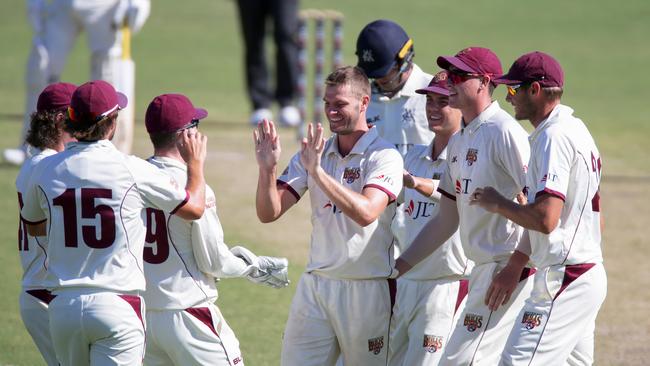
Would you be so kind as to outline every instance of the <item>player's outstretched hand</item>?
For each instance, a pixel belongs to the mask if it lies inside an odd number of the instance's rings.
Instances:
[[[283,288],[288,286],[290,282],[288,278],[288,260],[285,258],[261,256],[257,256],[246,248],[240,246],[236,246],[230,249],[234,255],[240,258],[250,266],[249,272],[246,277],[252,282],[269,286],[275,288]]]
[[[495,311],[502,305],[506,304],[509,301],[512,294],[519,282],[522,271],[522,267],[508,265],[497,273],[493,279],[485,297],[485,303],[491,311]]]
[[[264,119],[258,123],[257,127],[253,132],[253,137],[257,162],[260,168],[265,169],[273,169],[277,166],[281,152],[280,138],[275,127],[274,122]]]
[[[321,156],[324,148],[325,142],[323,135],[324,134],[322,125],[319,122],[314,129],[314,124],[308,124],[307,137],[302,139],[300,158],[301,162],[309,174],[313,174],[320,165]]]
[[[403,170],[403,183],[404,187],[412,189],[415,188],[415,180],[413,176],[406,170]]]
[[[198,163],[202,166],[205,161],[207,154],[207,137],[196,130],[195,128],[183,130],[180,137],[177,140],[177,147],[184,161],[189,165],[194,163]]]

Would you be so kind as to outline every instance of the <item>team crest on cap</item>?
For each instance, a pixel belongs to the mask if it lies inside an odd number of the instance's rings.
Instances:
[[[351,168],[347,167],[346,169],[345,167],[343,178],[348,184],[352,184],[356,179],[360,178],[360,168],[358,167]]]
[[[467,313],[464,320],[464,326],[468,328],[466,329],[470,332],[473,332],[478,329],[482,327],[482,321],[483,317],[480,315],[473,314],[469,313]]]
[[[441,336],[429,335],[425,334],[424,336],[423,343],[423,347],[427,353],[434,353],[441,349],[443,344],[443,337]]]
[[[466,48],[462,50],[457,53],[457,56],[460,56],[467,53],[472,51],[472,49],[473,48],[470,47]]]
[[[474,162],[476,162],[477,161],[478,149],[477,149],[469,148],[466,155],[466,159],[468,166],[472,166]]]
[[[372,50],[370,49],[364,49],[362,52],[362,58],[364,62],[373,62],[375,61],[373,55]]]
[[[436,74],[435,74],[433,78],[433,82],[438,83],[447,80],[448,76],[448,75],[446,71],[441,71]]]
[[[531,312],[526,311],[523,316],[521,323],[524,324],[524,325],[527,330],[531,330],[541,324],[542,316],[543,316],[541,313]]]
[[[384,336],[368,339],[368,350],[377,356],[380,352],[384,345]]]

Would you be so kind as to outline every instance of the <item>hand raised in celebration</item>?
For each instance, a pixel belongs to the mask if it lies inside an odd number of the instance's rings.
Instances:
[[[176,143],[179,153],[183,159],[188,165],[196,163],[202,165],[204,164],[207,154],[207,137],[199,132],[195,128],[183,130],[180,134],[181,134]]]
[[[320,162],[325,143],[323,136],[323,127],[319,122],[314,129],[313,124],[308,125],[307,137],[302,139],[301,147],[300,160],[304,167],[310,174],[314,174],[315,170],[320,166]]]
[[[281,152],[281,148],[280,139],[273,122],[265,119],[259,122],[257,127],[253,132],[253,137],[257,162],[260,168],[267,169],[273,169],[277,166]]]

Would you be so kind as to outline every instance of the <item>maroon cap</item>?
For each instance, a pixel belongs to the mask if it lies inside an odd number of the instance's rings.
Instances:
[[[535,51],[523,55],[516,60],[510,68],[507,74],[494,80],[496,84],[507,84],[511,85],[537,81],[544,87],[563,87],[564,77],[563,71],[558,61],[551,56],[542,52]]]
[[[105,81],[101,80],[95,80],[86,83],[78,87],[73,93],[69,110],[69,117],[73,122],[84,121],[98,122],[112,112],[126,107],[128,102],[127,97],[123,94],[116,91],[112,85]]]
[[[454,56],[439,56],[437,59],[437,63],[442,69],[449,70],[450,66],[453,66],[468,73],[474,73],[483,75],[498,76],[502,75],[502,67],[499,58],[490,49],[481,47],[470,47],[462,50]]]
[[[449,96],[450,93],[448,89],[447,82],[447,71],[441,71],[434,75],[434,76],[426,88],[416,89],[416,93],[421,94],[434,93]]]
[[[41,112],[49,110],[54,110],[67,109],[70,105],[72,95],[77,86],[71,83],[59,82],[48,85],[39,95],[37,103],[37,111]]]
[[[148,133],[168,133],[177,131],[190,124],[192,120],[199,120],[207,117],[208,113],[205,109],[199,108],[195,108],[191,102],[186,96],[179,94],[164,94],[154,98],[152,102],[148,106],[145,117],[145,124]]]

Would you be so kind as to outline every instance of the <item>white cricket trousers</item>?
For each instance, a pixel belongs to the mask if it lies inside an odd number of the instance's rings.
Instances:
[[[515,327],[510,335],[502,357],[502,365],[593,365],[595,319],[606,295],[607,279],[602,263],[586,263],[584,264],[550,266],[539,270],[535,275],[533,292],[518,316]]]
[[[328,366],[335,365],[340,353],[344,366],[367,366],[386,365],[392,304],[394,300],[395,282],[384,279],[354,280],[330,279],[313,273],[303,273],[292,302],[283,340],[281,359],[281,366]]]
[[[62,366],[78,366],[141,365],[144,357],[145,337],[145,330],[142,318],[144,314],[144,302],[139,296],[122,294],[111,292],[93,292],[88,289],[55,291],[56,296],[49,305],[50,317],[50,331],[52,336],[57,357]]]
[[[48,366],[57,366],[58,362],[56,356],[50,333],[48,306],[54,296],[48,291],[44,289],[29,289],[20,293],[19,299],[20,311],[21,317],[26,328],[44,359]]]
[[[201,306],[180,310],[154,310],[148,309],[146,317],[147,325],[147,343],[144,365],[151,366],[173,365],[180,366],[204,365],[225,366],[243,366],[244,364],[237,338],[226,322],[218,308],[213,304],[205,304]]]
[[[440,365],[451,366],[493,366],[498,365],[509,334],[514,326],[515,320],[532,290],[534,269],[525,268],[521,274],[519,283],[511,295],[510,300],[495,311],[490,311],[484,302],[487,291],[494,276],[504,267],[505,263],[491,262],[474,266],[470,276],[468,296],[464,311],[460,315],[442,357]]]
[[[391,325],[389,349],[389,366],[429,366],[438,365],[440,359],[458,317],[463,310],[465,304],[469,281],[456,279],[416,280],[401,278],[397,280],[397,292]]]

